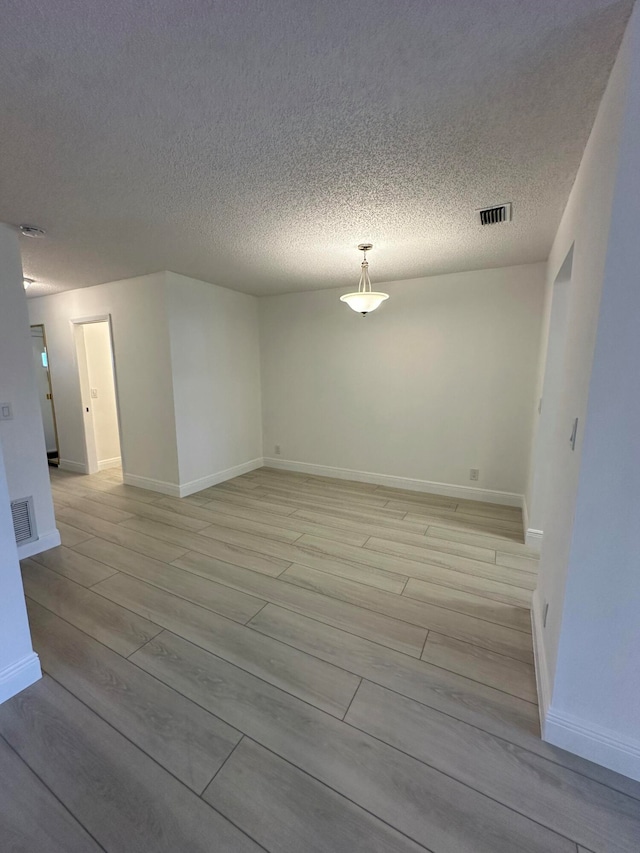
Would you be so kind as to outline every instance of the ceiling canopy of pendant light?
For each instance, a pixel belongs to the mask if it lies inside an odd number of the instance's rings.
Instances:
[[[373,248],[372,243],[363,243],[358,246],[359,250],[363,252],[363,260],[361,266],[361,273],[358,290],[341,296],[340,300],[348,304],[351,309],[363,315],[363,316],[379,307],[382,302],[390,297],[385,293],[372,291],[368,270],[368,262],[366,258],[366,253]]]

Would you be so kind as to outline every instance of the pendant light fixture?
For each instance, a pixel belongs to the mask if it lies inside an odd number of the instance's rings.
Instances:
[[[358,246],[359,250],[363,252],[363,260],[361,266],[361,274],[357,292],[348,293],[340,297],[340,300],[347,303],[351,309],[364,315],[363,316],[379,307],[381,303],[390,297],[385,293],[372,291],[368,270],[368,262],[365,254],[373,248],[372,243],[363,243]]]

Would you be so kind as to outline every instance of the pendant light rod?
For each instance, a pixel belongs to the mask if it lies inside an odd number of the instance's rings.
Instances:
[[[358,245],[358,249],[363,252],[363,260],[361,266],[361,274],[359,283],[358,292],[371,292],[372,290],[371,284],[368,272],[368,262],[366,258],[366,253],[374,247],[371,243],[362,243]]]

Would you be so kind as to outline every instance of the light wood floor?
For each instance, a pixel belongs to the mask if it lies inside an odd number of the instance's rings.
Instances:
[[[539,738],[529,610],[538,562],[523,544],[519,509],[262,469],[181,500],[122,485],[116,470],[89,477],[51,471],[62,546],[22,562],[34,646],[46,676],[0,708],[0,850],[43,852],[178,853],[267,850],[273,853],[427,851],[434,853],[637,853],[640,849],[640,785],[543,743]]]

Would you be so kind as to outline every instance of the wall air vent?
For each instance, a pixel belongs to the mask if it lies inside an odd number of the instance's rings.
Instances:
[[[503,223],[511,221],[512,207],[511,202],[479,210],[480,220],[481,225],[491,225]]]
[[[16,544],[23,544],[34,541],[38,538],[37,535],[33,507],[33,501],[32,497],[22,498],[11,502],[11,508]]]

